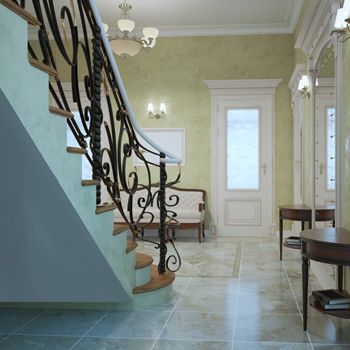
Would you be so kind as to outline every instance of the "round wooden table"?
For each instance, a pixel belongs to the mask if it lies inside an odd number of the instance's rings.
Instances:
[[[308,224],[308,228],[311,229],[312,221],[312,212],[311,208],[303,204],[297,205],[289,204],[279,206],[279,238],[280,256],[280,260],[282,260],[283,236],[283,220],[300,221],[302,231],[304,230],[306,221]],[[322,206],[316,206],[315,218],[317,222],[326,221],[332,221],[333,227],[335,226],[335,205],[324,205]],[[287,245],[290,248],[299,249],[301,248],[297,246]]]
[[[343,266],[350,266],[350,232],[342,228],[319,228],[321,229],[306,230],[301,233],[302,276],[303,310],[303,325],[305,332],[307,328],[308,284],[309,260],[313,260],[324,263],[336,265],[338,266],[338,290],[342,290],[343,286]],[[326,314],[346,318],[350,318],[350,310],[324,310],[317,302],[311,301],[311,305],[320,311]]]

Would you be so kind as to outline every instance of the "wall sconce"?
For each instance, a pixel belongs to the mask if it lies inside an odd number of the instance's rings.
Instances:
[[[349,35],[342,40],[343,41],[348,40],[350,37],[349,32],[350,34],[350,26],[349,28],[350,20],[350,0],[345,0],[343,6],[343,7],[338,9],[334,26],[336,32],[338,32],[340,37],[345,34]]]
[[[310,88],[309,80],[307,75],[303,75],[300,80],[299,83],[298,87],[298,91],[301,97],[306,98],[306,97],[308,98],[310,97],[310,93],[309,86]]]
[[[152,103],[148,103],[147,110],[149,119],[150,118],[154,118],[158,119],[162,116],[165,116],[166,111],[166,107],[165,103],[160,103],[159,112],[160,113],[154,114],[154,108]]]

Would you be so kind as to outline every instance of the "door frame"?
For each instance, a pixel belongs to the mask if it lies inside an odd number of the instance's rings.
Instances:
[[[218,184],[216,180],[219,174],[217,154],[218,154],[219,123],[218,102],[224,99],[231,99],[237,96],[240,97],[245,96],[251,98],[265,98],[271,104],[272,132],[272,174],[270,182],[271,184],[271,190],[269,196],[271,203],[271,214],[269,220],[271,222],[270,235],[274,235],[276,230],[275,225],[275,190],[274,186],[275,182],[275,120],[275,98],[276,90],[282,79],[247,79],[245,80],[208,80],[204,81],[207,85],[211,93],[211,195],[211,217],[210,230],[212,234],[217,234],[218,214]]]

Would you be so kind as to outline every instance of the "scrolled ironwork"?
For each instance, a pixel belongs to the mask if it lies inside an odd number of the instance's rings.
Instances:
[[[115,204],[135,237],[153,243],[160,252],[159,273],[163,273],[167,270],[177,271],[181,264],[181,259],[172,239],[167,236],[169,225],[176,223],[176,213],[168,208],[176,206],[179,201],[178,196],[172,195],[166,200],[166,189],[179,181],[181,168],[176,179],[168,182],[164,154],[145,146],[136,134],[128,112],[108,55],[101,37],[101,30],[97,23],[89,0],[70,1],[70,6],[64,6],[58,11],[53,0],[32,0],[35,14],[41,25],[38,31],[38,39],[40,50],[35,50],[28,42],[28,51],[30,56],[35,59],[42,56],[42,62],[58,71],[58,77],[49,80],[49,90],[53,101],[59,108],[70,112],[74,110],[74,117],[67,120],[68,127],[81,148],[88,150],[86,157],[91,166],[93,179],[100,180],[101,185],[96,188],[96,204],[101,204],[102,195],[108,195]],[[154,241],[140,236],[140,230],[150,225],[154,220],[154,214],[147,209],[156,201],[160,213],[160,220],[158,233],[159,241]],[[73,105],[69,103],[61,78],[60,68],[65,65],[65,72],[70,72],[69,81],[72,93]],[[151,166],[160,168],[159,189],[152,193],[152,185]],[[136,170],[131,170],[135,157],[142,163],[145,173],[142,180]],[[144,196],[137,199],[137,216],[134,208],[135,193],[140,190],[145,192]],[[173,246],[175,253],[167,257],[167,241]],[[121,199],[122,194],[128,196],[128,205],[124,209]],[[158,161],[150,161],[144,154],[156,155]],[[24,0],[13,0],[16,4],[25,8],[26,4]],[[169,264],[178,266],[174,270]],[[53,42],[57,49],[53,50]],[[102,103],[107,107],[102,109]],[[55,57],[54,52],[59,53]]]

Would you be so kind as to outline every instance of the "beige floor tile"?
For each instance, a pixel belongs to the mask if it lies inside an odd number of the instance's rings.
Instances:
[[[307,335],[302,328],[302,321],[299,315],[258,315],[237,315],[235,336],[234,337],[235,341],[273,342],[308,343],[309,341]]]

